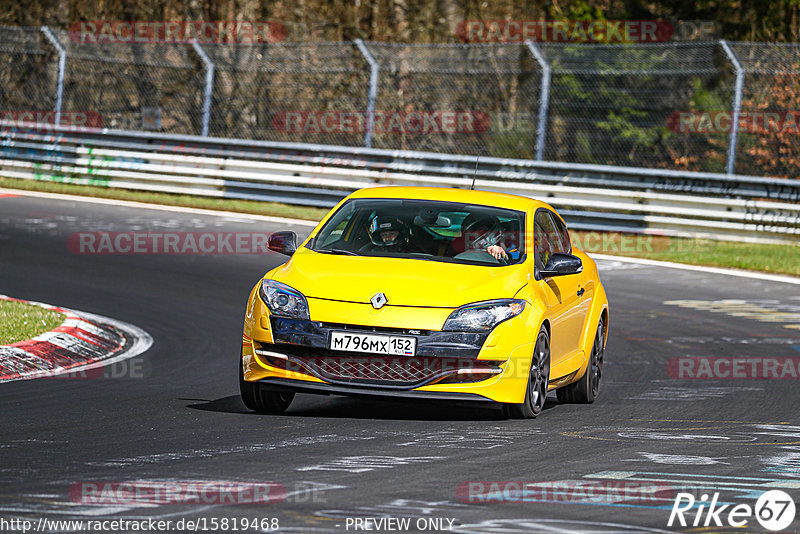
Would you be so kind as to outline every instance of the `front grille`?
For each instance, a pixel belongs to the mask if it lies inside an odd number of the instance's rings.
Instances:
[[[265,351],[261,355],[270,365],[293,372],[312,375],[331,383],[383,386],[408,389],[431,383],[435,383],[446,376],[449,383],[467,382],[485,379],[492,375],[470,374],[458,374],[458,369],[468,369],[496,367],[500,362],[470,360],[466,359],[429,357],[408,357],[377,355],[322,356],[311,354],[298,354],[302,349],[295,347],[275,346],[271,346],[280,357]],[[269,348],[265,350],[272,352]]]
[[[323,379],[331,381],[343,381],[389,383],[410,385],[428,381],[446,371],[440,362],[433,358],[409,358],[389,357],[376,355],[339,358],[331,358],[309,357],[299,359],[295,357],[290,363],[306,369]]]

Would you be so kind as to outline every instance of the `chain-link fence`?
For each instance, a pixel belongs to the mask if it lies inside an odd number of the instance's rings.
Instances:
[[[56,103],[58,63],[58,56],[53,46],[48,44],[46,35],[38,29],[0,26],[0,112],[15,117],[15,112],[54,110]]]
[[[428,151],[557,161],[793,177],[800,175],[800,44],[677,42],[650,44],[564,44],[548,43],[413,45],[363,42],[247,44],[147,43],[143,42],[79,43],[64,30],[0,27],[0,112],[52,110],[98,114],[104,127],[222,137]]]
[[[766,174],[779,176],[798,177],[800,169],[800,44],[734,43],[730,44],[743,68],[742,112],[744,116],[738,139],[735,166],[737,172],[743,174],[761,174],[767,168]]]
[[[107,43],[101,44],[81,43],[71,38],[67,31],[53,30],[54,34],[65,50],[66,64],[63,88],[64,111],[99,113],[103,127],[134,130],[151,129],[180,134],[192,134],[200,132],[204,85],[203,64],[190,46],[168,43]]]
[[[725,62],[712,43],[677,43],[669,45],[603,45],[585,46],[548,44],[540,45],[545,58],[553,67],[545,158],[549,160],[648,167],[671,166],[721,172],[725,169],[726,134],[696,135],[680,131],[679,115],[697,109],[699,94],[707,92],[720,102],[719,111],[730,110],[731,85],[725,72]],[[721,136],[723,145],[712,145]],[[715,156],[711,162],[706,157],[710,152]]]
[[[340,115],[363,113],[367,104],[369,72],[364,59],[351,43],[289,44],[260,44],[232,46],[223,44],[202,45],[214,67],[214,89],[211,107],[209,134],[214,136],[358,146],[364,139],[363,133],[336,126],[341,122]]]
[[[379,66],[376,106],[377,119],[373,146],[377,148],[401,149],[525,158],[533,158],[535,153],[536,122],[540,96],[541,71],[535,59],[525,47],[507,44],[463,45],[402,45],[379,43],[367,43]]]

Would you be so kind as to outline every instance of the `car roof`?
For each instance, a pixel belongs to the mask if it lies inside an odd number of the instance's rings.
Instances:
[[[348,198],[397,198],[417,200],[433,200],[466,203],[493,206],[521,211],[533,210],[542,207],[555,211],[552,207],[541,201],[532,198],[502,193],[477,190],[458,189],[454,188],[390,186],[381,186],[361,189],[351,194]]]

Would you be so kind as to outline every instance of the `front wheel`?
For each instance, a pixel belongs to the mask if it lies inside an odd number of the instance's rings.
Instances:
[[[504,405],[504,411],[508,417],[518,419],[536,418],[544,408],[549,384],[550,364],[550,355],[549,336],[543,325],[538,335],[532,358],[524,402],[520,404],[510,403]]]
[[[239,378],[240,394],[243,402],[248,409],[261,413],[270,414],[278,414],[283,412],[290,406],[295,394],[292,392],[280,392],[265,390],[261,384],[245,381],[243,373],[243,365],[240,358],[239,365]]]
[[[604,320],[601,318],[598,325],[590,356],[590,360],[586,370],[582,378],[576,382],[560,388],[556,391],[559,402],[564,403],[568,403],[589,404],[594,402],[598,396],[600,383],[602,375],[604,355]]]

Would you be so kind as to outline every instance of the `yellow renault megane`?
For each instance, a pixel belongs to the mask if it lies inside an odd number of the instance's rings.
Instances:
[[[416,187],[383,187],[359,190],[338,203],[298,248],[293,232],[273,233],[268,248],[291,257],[286,263],[268,272],[251,290],[245,314],[239,378],[242,400],[250,410],[276,414],[288,408],[296,392],[306,393],[474,401],[500,405],[509,417],[534,418],[543,410],[548,390],[555,390],[560,402],[591,403],[597,398],[609,325],[608,302],[593,259],[573,247],[564,221],[548,204],[528,198],[481,191]]]

